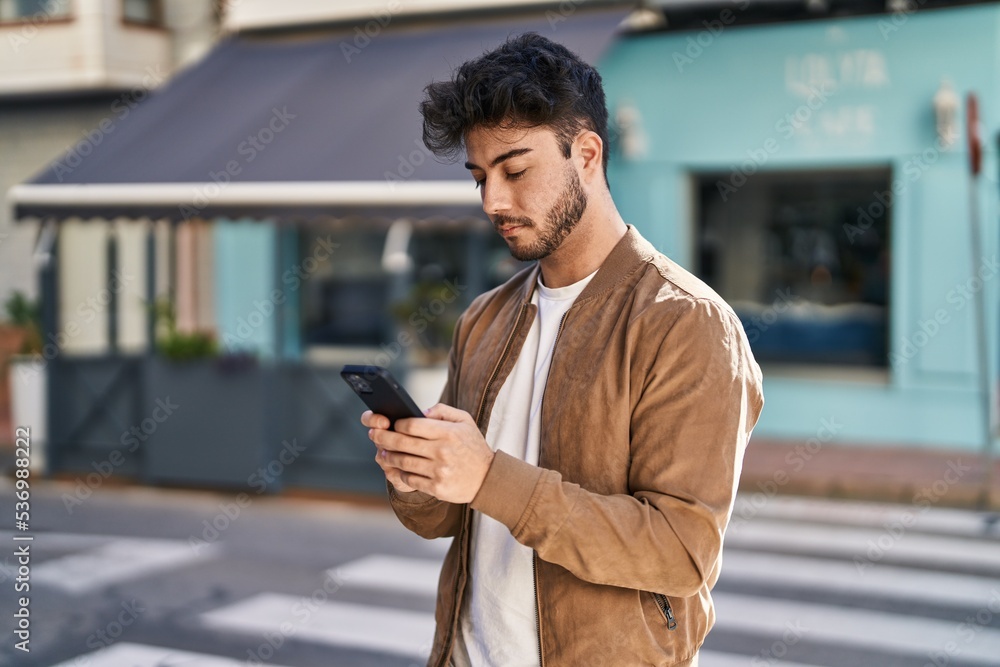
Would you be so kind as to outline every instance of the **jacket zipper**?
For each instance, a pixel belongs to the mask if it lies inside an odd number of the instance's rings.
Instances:
[[[665,617],[667,622],[667,627],[669,630],[673,630],[677,627],[677,623],[669,601],[665,595],[653,592],[652,594],[658,606]]]
[[[537,555],[533,550],[532,555],[533,589],[535,600],[536,628],[538,641],[538,649],[539,663],[540,667],[544,667],[544,659],[542,649],[540,618],[540,601],[538,595],[537,583],[536,558]]]

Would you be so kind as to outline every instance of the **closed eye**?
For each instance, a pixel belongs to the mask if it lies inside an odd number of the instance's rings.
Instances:
[[[507,176],[508,180],[518,180],[524,176],[527,170],[527,168],[518,172],[508,173]],[[485,178],[481,179],[475,179],[475,188],[480,189],[485,183],[486,179]]]

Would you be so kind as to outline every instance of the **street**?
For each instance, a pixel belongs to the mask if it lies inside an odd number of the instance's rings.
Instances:
[[[72,482],[33,481],[30,531],[32,541],[16,541],[11,530],[0,532],[0,576],[3,642],[0,665],[117,667],[270,665],[287,667],[423,665],[433,628],[434,588],[447,541],[426,542],[402,529],[387,506],[290,497],[247,496],[147,487],[100,487],[82,502],[69,501]],[[754,494],[739,497],[726,544],[722,578],[714,589],[718,619],[702,652],[701,667],[850,667],[1000,666],[1000,532],[994,516],[929,506],[882,505]],[[21,596],[28,596],[29,653],[15,649]],[[29,591],[13,593],[19,579],[17,549],[29,544]],[[0,483],[2,506],[14,506],[13,483],[6,477]]]

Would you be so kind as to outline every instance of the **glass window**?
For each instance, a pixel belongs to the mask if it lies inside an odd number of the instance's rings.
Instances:
[[[383,265],[386,243],[392,244],[388,225],[362,219],[335,229],[302,230],[300,241],[300,264],[304,265],[318,239],[329,235],[337,246],[329,259],[316,268],[303,283],[301,308],[303,345],[382,346],[400,340],[400,333],[405,331],[414,342],[410,349],[425,361],[441,361],[448,351],[456,319],[475,296],[503,282],[526,264],[513,260],[505,243],[486,221],[412,223],[403,259],[395,258],[396,271],[387,271]]]
[[[139,23],[149,25],[160,25],[162,22],[161,6],[159,0],[123,0],[123,18],[127,22]]]
[[[334,345],[369,345],[384,338],[390,327],[384,306],[389,287],[387,274],[381,271],[381,258],[386,229],[373,229],[358,225],[332,232],[325,230],[304,230],[300,239],[300,267],[308,272],[301,288],[303,331],[303,345],[329,344]],[[309,262],[316,256],[315,249],[322,245],[318,242],[329,234],[336,245],[329,257],[314,267]]]
[[[33,20],[37,22],[43,22],[48,19],[63,18],[70,15],[70,0],[0,0],[0,21],[12,21]]]
[[[700,276],[725,298],[740,316],[758,362],[887,367],[890,241],[891,171],[886,169],[759,173],[749,176],[741,188],[731,189],[729,173],[695,175],[697,198],[697,263]]]

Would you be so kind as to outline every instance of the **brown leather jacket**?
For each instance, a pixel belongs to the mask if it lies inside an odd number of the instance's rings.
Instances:
[[[537,468],[499,451],[478,494],[469,505],[443,502],[421,492],[401,493],[387,485],[393,509],[405,527],[426,538],[455,536],[440,574],[436,611],[437,626],[428,666],[447,666],[458,630],[458,615],[468,575],[471,507],[505,524],[517,540],[533,549],[542,665],[546,666],[689,665],[715,621],[710,589],[719,577],[723,537],[732,509],[744,451],[763,404],[760,369],[753,358],[740,321],[726,303],[702,281],[659,253],[631,225],[566,315],[558,333],[543,400],[540,456]],[[475,299],[457,323],[442,402],[469,412],[484,433],[498,392],[514,364],[537,308],[529,303],[539,270],[537,264]]]

